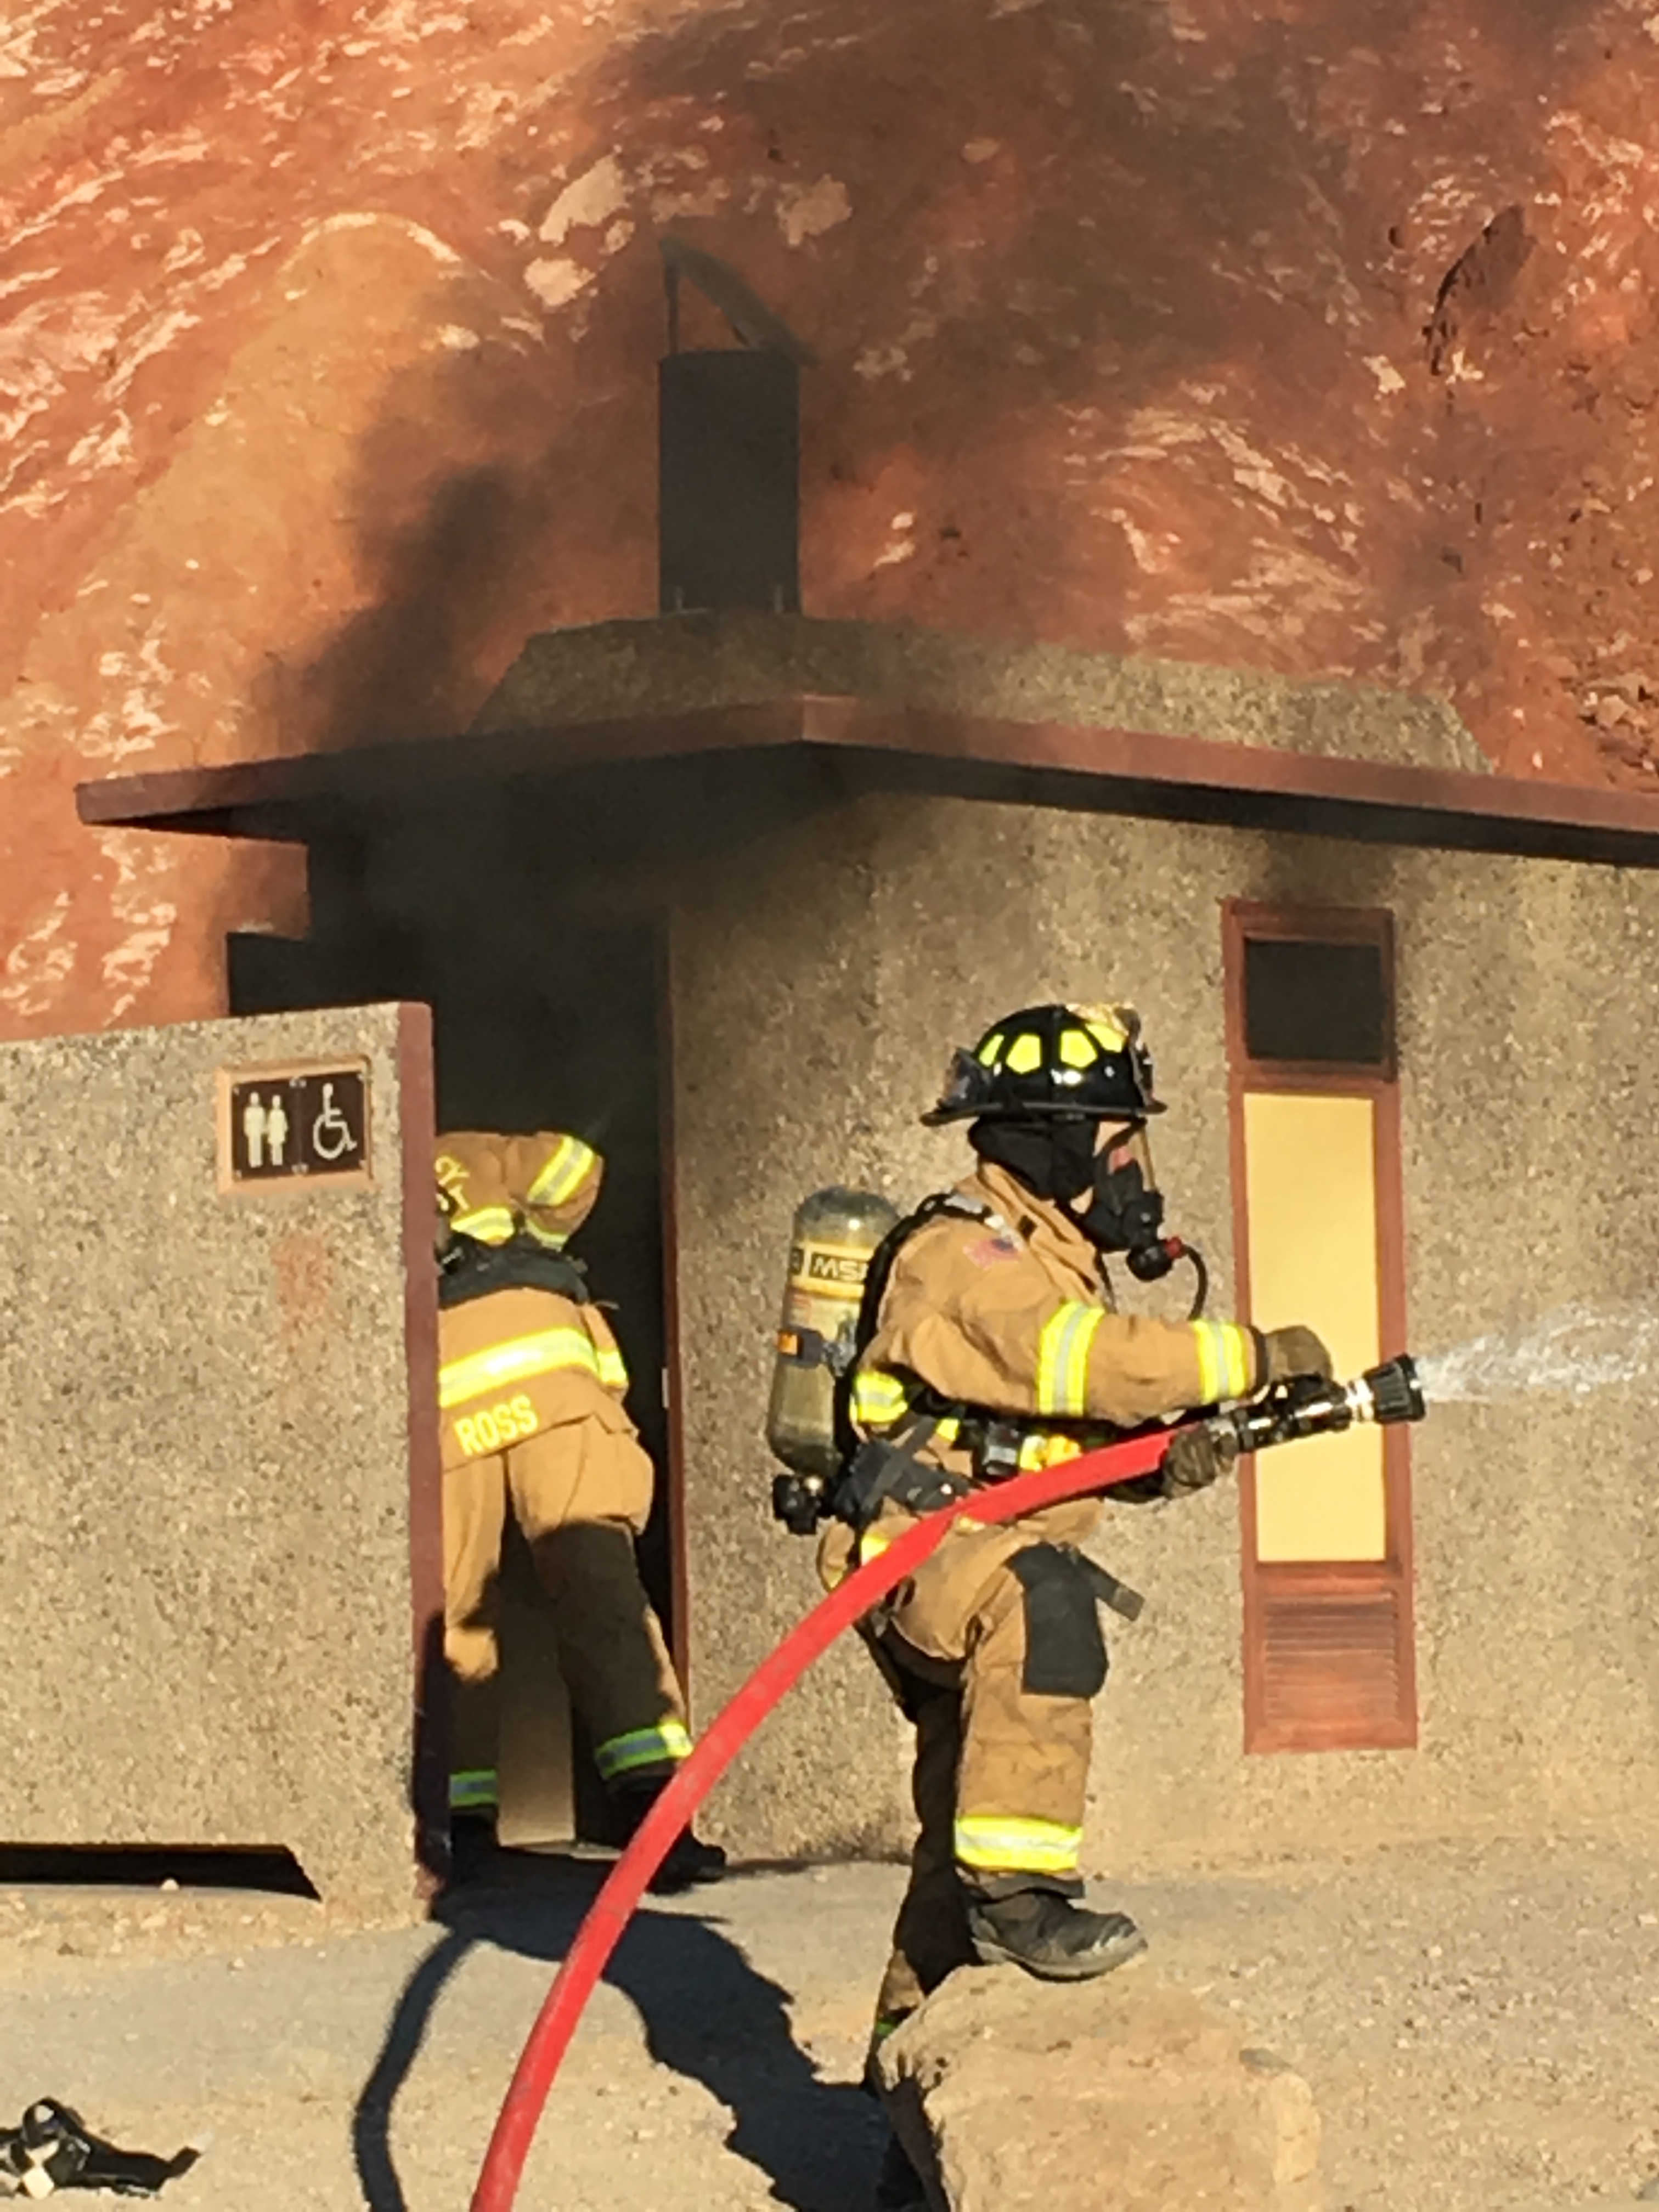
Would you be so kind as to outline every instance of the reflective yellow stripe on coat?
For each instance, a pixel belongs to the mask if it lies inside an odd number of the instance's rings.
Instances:
[[[1076,1458],[1088,1447],[1079,1439],[1065,1432],[1033,1431],[1022,1438],[1018,1453],[1018,1465],[1022,1471],[1042,1470]]]
[[[562,1252],[569,1240],[566,1232],[544,1230],[532,1221],[526,1219],[522,1224],[523,1229],[535,1243],[545,1249]]]
[[[913,1411],[910,1388],[899,1377],[879,1369],[865,1369],[855,1376],[852,1396],[853,1419],[861,1429],[871,1431],[890,1430]],[[937,1419],[930,1441],[948,1448],[958,1442],[963,1425],[960,1416],[945,1414]]]
[[[452,1217],[449,1224],[450,1229],[486,1244],[497,1245],[509,1242],[515,1231],[515,1217],[511,1208],[504,1205],[490,1205]]]
[[[1254,1349],[1249,1330],[1237,1323],[1202,1321],[1192,1322],[1199,1366],[1201,1403],[1209,1404],[1243,1398],[1249,1394],[1254,1364]]]
[[[1090,1349],[1105,1314],[1103,1306],[1078,1301],[1062,1301],[1043,1327],[1039,1338],[1036,1407],[1039,1413],[1066,1418],[1080,1417],[1087,1412],[1088,1366]]]
[[[439,1370],[439,1401],[442,1411],[542,1374],[570,1370],[586,1371],[603,1382],[600,1354],[584,1329],[566,1327],[548,1329],[507,1340],[487,1350],[446,1363]]]
[[[908,1408],[908,1396],[905,1385],[897,1376],[879,1369],[867,1368],[859,1370],[853,1385],[852,1408],[854,1418],[861,1427],[879,1429],[892,1426],[901,1419]]]
[[[528,1204],[556,1207],[567,1202],[580,1187],[593,1167],[596,1157],[592,1148],[577,1137],[565,1136],[542,1167],[526,1194]]]
[[[629,1376],[621,1352],[614,1347],[599,1347],[597,1352],[597,1370],[599,1381],[606,1389],[619,1394],[625,1392]]]

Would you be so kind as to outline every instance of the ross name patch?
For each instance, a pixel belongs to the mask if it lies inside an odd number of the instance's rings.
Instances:
[[[465,1456],[472,1458],[494,1453],[536,1433],[540,1423],[530,1396],[521,1394],[453,1422],[455,1437]]]

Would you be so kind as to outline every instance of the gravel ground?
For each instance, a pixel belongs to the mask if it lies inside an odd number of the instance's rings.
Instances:
[[[1285,1869],[1245,1881],[1158,1886],[1124,1893],[1158,1937],[1158,1970],[1245,2015],[1260,2039],[1291,2058],[1313,2085],[1323,2119],[1328,2205],[1342,2212],[1565,2212],[1632,2200],[1659,2172],[1659,1852],[1574,1845],[1391,1851],[1359,1864]]]
[[[516,2051],[599,1874],[590,1864],[517,1860],[450,1904],[442,1926],[344,1934],[300,1900],[190,1893],[0,1893],[0,2116],[41,2093],[64,2096],[116,2140],[158,2151],[202,2143],[204,2157],[163,2199],[178,2212],[461,2212]],[[1154,1940],[1146,1972],[1204,1991],[1308,2075],[1324,2116],[1328,2212],[1571,2212],[1632,2200],[1659,2165],[1659,1853],[1581,1844],[1386,1852],[1367,1861],[1116,1886]],[[866,2009],[900,1877],[891,1867],[751,1873],[693,1899],[653,1902],[627,1938],[553,2094],[521,2202],[568,2212],[736,2212],[780,2203],[800,2212],[866,2212],[882,2131],[855,2085]]]

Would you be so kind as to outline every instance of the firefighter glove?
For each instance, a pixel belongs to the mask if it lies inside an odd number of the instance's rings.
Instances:
[[[1262,1339],[1267,1358],[1263,1384],[1273,1384],[1296,1378],[1313,1376],[1328,1381],[1334,1377],[1334,1366],[1330,1352],[1315,1332],[1304,1326],[1293,1325],[1266,1332]]]
[[[1163,1492],[1166,1497],[1182,1497],[1206,1488],[1231,1471],[1239,1455],[1237,1439],[1230,1431],[1206,1424],[1181,1430],[1175,1436],[1162,1462]]]

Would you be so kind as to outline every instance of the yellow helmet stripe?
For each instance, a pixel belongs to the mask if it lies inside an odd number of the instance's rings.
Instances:
[[[592,1148],[577,1137],[566,1135],[561,1140],[538,1173],[527,1194],[528,1203],[552,1206],[562,1205],[573,1197],[594,1167],[596,1156]]]

